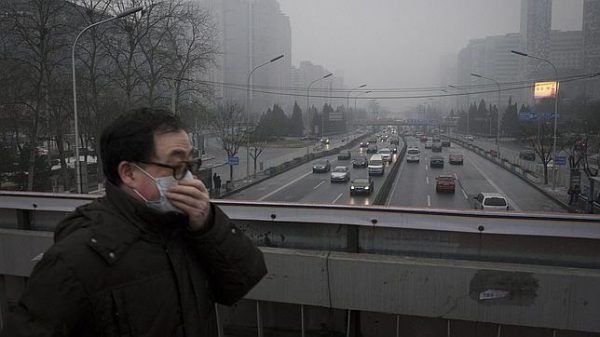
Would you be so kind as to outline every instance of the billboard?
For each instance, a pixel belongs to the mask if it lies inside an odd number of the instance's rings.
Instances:
[[[556,93],[558,88],[558,82],[537,82],[535,83],[534,92],[534,99],[551,98],[552,98],[556,97]]]

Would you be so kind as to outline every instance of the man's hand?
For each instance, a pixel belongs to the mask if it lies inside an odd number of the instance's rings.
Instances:
[[[167,191],[166,195],[173,204],[188,215],[189,219],[190,230],[195,231],[204,229],[210,216],[211,208],[209,200],[209,194],[205,186],[201,180],[195,179],[191,179],[189,180],[182,180],[178,182],[178,185],[171,188]]]

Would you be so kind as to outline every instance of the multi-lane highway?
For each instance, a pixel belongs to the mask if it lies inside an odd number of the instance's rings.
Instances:
[[[430,168],[429,163],[432,152],[415,138],[406,137],[407,145],[420,147],[421,159],[419,163],[409,163],[403,161],[397,176],[393,182],[386,205],[395,206],[421,207],[455,209],[473,209],[473,196],[480,192],[496,192],[506,196],[512,211],[524,211],[565,212],[562,208],[554,203],[546,196],[509,172],[480,156],[454,144],[449,147],[444,147],[441,153],[436,153],[444,157],[444,168]],[[373,177],[375,184],[374,193],[369,196],[349,196],[350,183],[330,183],[330,173],[312,173],[312,162],[311,162],[264,181],[232,196],[233,199],[246,200],[330,204],[371,205],[385,178],[390,171],[387,165],[384,177]],[[436,193],[436,177],[441,174],[451,174],[457,178],[456,193]],[[351,161],[338,161],[336,156],[329,156],[330,166],[345,165],[350,167],[352,178],[367,177],[367,168],[352,168]],[[449,153],[458,153],[464,156],[464,165],[449,165],[448,160]],[[352,153],[353,157],[360,153],[360,148],[353,148]],[[387,143],[378,143],[379,148],[391,145]]]

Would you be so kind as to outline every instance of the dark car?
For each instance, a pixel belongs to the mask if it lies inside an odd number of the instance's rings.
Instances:
[[[377,153],[377,149],[378,149],[376,144],[369,144],[368,148],[367,149],[367,153]]]
[[[436,142],[432,144],[432,149],[431,147],[432,152],[442,152],[442,146],[440,142]]]
[[[463,165],[463,158],[464,158],[462,154],[450,154],[449,157],[449,163],[452,164]]]
[[[444,166],[444,158],[441,156],[439,156],[435,155],[430,158],[430,166],[431,168],[436,167],[443,168]]]
[[[323,161],[318,161],[313,164],[313,173],[322,173],[329,172],[331,168],[330,162],[327,160]]]
[[[397,145],[399,145],[399,139],[396,137],[395,137],[390,140],[390,144]]]
[[[534,151],[528,150],[524,150],[526,151],[521,151],[519,154],[519,158],[530,161],[535,161],[536,159],[536,155]]]
[[[437,177],[436,178],[436,192],[449,192],[454,193],[456,185],[455,181],[455,177],[451,175],[441,175]]]
[[[352,162],[352,166],[355,168],[366,168],[368,165],[368,161],[366,157],[364,156],[358,156],[360,157],[356,157]]]
[[[442,147],[449,147],[451,146],[451,142],[448,140],[443,140],[441,143]]]
[[[350,191],[350,195],[363,194],[370,194],[373,192],[374,186],[373,178],[369,177],[367,178],[357,178],[351,181]]]
[[[351,159],[351,155],[350,151],[344,150],[346,151],[341,151],[338,155],[338,160],[349,160]]]

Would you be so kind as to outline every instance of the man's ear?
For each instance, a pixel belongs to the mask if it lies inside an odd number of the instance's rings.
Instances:
[[[136,184],[136,178],[134,172],[135,172],[133,164],[129,162],[125,161],[121,161],[118,166],[118,173],[121,180],[123,184],[129,187],[134,188]]]

